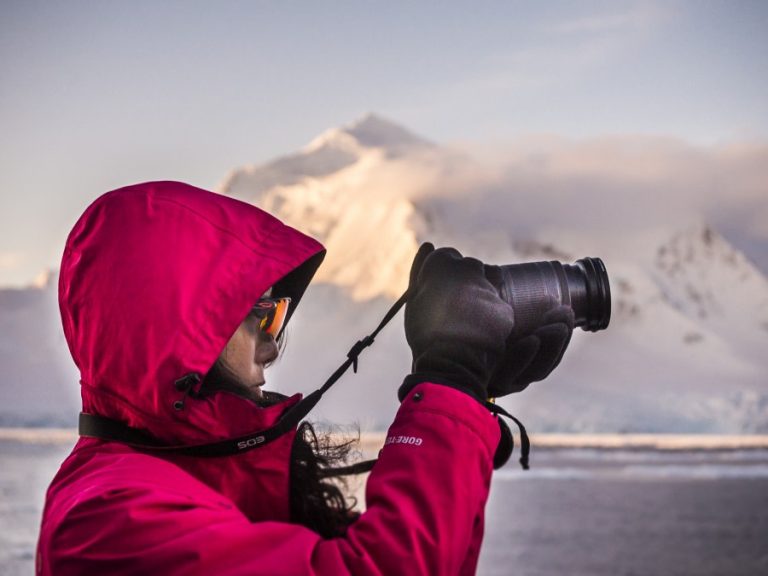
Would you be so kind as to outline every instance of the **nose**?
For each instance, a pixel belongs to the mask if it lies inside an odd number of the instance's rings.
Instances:
[[[256,361],[260,363],[266,363],[274,361],[280,352],[273,336],[264,332],[259,331],[256,350]]]

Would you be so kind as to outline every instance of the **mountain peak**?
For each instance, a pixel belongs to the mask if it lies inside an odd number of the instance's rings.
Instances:
[[[346,131],[352,135],[364,146],[389,148],[393,147],[430,145],[430,143],[399,125],[373,113],[370,113],[351,125]]]
[[[248,166],[233,170],[217,188],[220,192],[258,204],[260,195],[273,187],[294,185],[306,178],[319,178],[331,175],[355,164],[364,158],[381,156],[384,160],[402,158],[413,152],[435,148],[435,145],[417,136],[395,123],[373,113],[369,113],[361,118],[347,125],[325,131],[296,153],[281,157],[261,166]]]
[[[739,342],[748,332],[747,326],[768,322],[768,281],[758,269],[737,249],[712,227],[706,223],[700,223],[679,232],[657,250],[655,276],[665,298],[678,310],[692,318],[710,323],[715,322],[719,334],[725,335],[732,325],[725,329],[718,324],[729,321],[738,326],[735,334],[729,334],[729,342]]]
[[[372,112],[351,123],[338,128],[329,129],[313,140],[306,149],[308,153],[322,148],[329,147],[344,149],[357,148],[369,149],[374,148],[384,149],[387,153],[395,155],[406,150],[433,145],[429,142],[395,123]]]
[[[730,245],[726,239],[705,222],[699,223],[677,232],[664,244],[657,249],[657,265],[662,269],[674,274],[678,271],[681,265],[702,261],[710,263],[714,260],[721,260],[732,266],[746,265],[746,259],[740,252]]]

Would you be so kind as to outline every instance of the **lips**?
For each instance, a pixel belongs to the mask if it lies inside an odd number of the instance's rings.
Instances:
[[[263,392],[261,388],[264,384],[264,382],[256,383],[248,386],[252,398],[260,401],[263,397]]]

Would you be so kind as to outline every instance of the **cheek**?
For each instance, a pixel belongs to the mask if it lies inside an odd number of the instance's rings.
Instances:
[[[241,325],[231,338],[226,347],[223,354],[224,359],[232,366],[241,366],[252,363],[255,351],[255,344],[254,339],[247,329]]]

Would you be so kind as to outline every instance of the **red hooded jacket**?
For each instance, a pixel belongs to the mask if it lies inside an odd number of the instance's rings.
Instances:
[[[289,461],[295,430],[260,448],[232,456],[207,458],[151,453],[120,443],[82,437],[62,466],[48,490],[35,562],[39,575],[110,574],[217,575],[474,574],[483,533],[483,519],[499,432],[495,417],[469,396],[439,384],[421,383],[403,400],[366,487],[366,510],[342,538],[324,539],[309,529],[289,522]],[[188,396],[181,411],[173,406],[183,396],[174,383],[188,373],[206,374],[255,301],[272,285],[278,294],[292,296],[292,313],[325,254],[321,245],[252,205],[176,182],[154,182],[124,188],[103,195],[86,210],[67,239],[60,275],[59,300],[66,339],[81,374],[83,411],[122,422],[169,444],[199,444],[240,436],[272,426],[286,409],[301,400],[298,395],[267,409],[226,391],[203,397]]]

